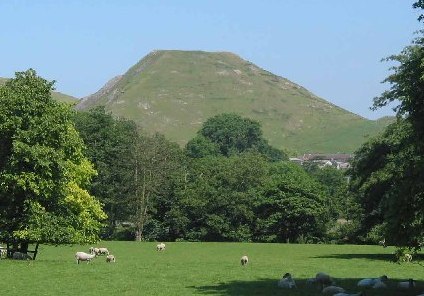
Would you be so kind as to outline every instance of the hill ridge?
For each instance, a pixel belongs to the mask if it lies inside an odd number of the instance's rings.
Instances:
[[[374,135],[387,125],[387,122],[371,121],[340,107],[317,96],[303,87],[282,76],[276,75],[233,53],[222,51],[215,52],[175,50],[155,50],[146,55],[123,74],[112,79],[97,92],[84,98],[78,105],[78,109],[88,109],[98,105],[103,105],[115,115],[128,118],[138,122],[147,132],[158,132],[182,145],[192,138],[206,119],[220,113],[233,112],[259,121],[263,127],[264,135],[274,146],[302,152],[353,152],[365,139],[366,135]]]

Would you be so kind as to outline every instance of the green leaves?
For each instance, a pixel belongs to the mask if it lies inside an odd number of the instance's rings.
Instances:
[[[77,243],[97,241],[102,221],[106,217],[98,201],[84,189],[96,173],[91,164],[83,155],[83,144],[71,121],[71,109],[51,99],[51,93],[54,82],[49,82],[37,76],[35,71],[31,69],[25,72],[16,73],[16,78],[8,81],[5,85],[0,87],[0,208],[1,238],[5,240],[34,241],[48,243]]]

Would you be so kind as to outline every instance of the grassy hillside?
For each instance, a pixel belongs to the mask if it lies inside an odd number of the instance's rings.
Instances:
[[[194,136],[205,120],[214,115],[225,112],[234,112],[259,121],[262,125],[265,136],[273,146],[286,148],[300,152],[352,152],[362,143],[367,135],[374,135],[388,124],[383,121],[371,121],[340,108],[316,96],[297,84],[266,71],[232,53],[224,52],[180,51],[154,51],[128,70],[125,74],[114,78],[99,91],[80,102],[77,108],[86,109],[98,105],[106,105],[107,109],[117,115],[135,120],[148,131],[163,133],[170,139],[183,145]]]
[[[359,291],[356,285],[359,279],[371,277],[378,277],[385,274],[389,277],[389,289],[369,289],[366,296],[398,296],[417,295],[424,290],[424,274],[420,260],[414,257],[413,263],[395,264],[389,261],[394,250],[392,247],[384,248],[377,246],[277,244],[227,243],[166,243],[166,251],[157,252],[154,243],[120,242],[105,241],[100,244],[106,247],[116,256],[116,263],[106,263],[104,256],[99,257],[89,264],[83,263],[77,264],[74,258],[75,251],[88,251],[89,246],[40,246],[40,252],[36,261],[0,260],[0,276],[2,280],[2,294],[11,296],[18,295],[88,295],[168,295],[271,295],[314,296],[323,295],[316,286],[306,284],[306,279],[314,277],[317,272],[326,272],[336,278],[337,284],[351,293]],[[277,282],[285,272],[290,272],[296,281],[297,289],[284,290],[277,287]],[[417,287],[408,291],[403,291],[396,288],[396,282],[414,278],[417,282]],[[249,265],[242,267],[239,261],[242,255],[249,255]]]
[[[75,98],[75,97],[58,92],[53,92],[52,95],[53,98],[57,100],[62,102],[69,103],[73,104],[77,102],[79,99]],[[8,80],[5,78],[1,78],[0,76],[0,85],[5,83]]]

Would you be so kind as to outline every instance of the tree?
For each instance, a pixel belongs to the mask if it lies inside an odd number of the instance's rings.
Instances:
[[[232,113],[228,114],[223,113],[215,116],[207,120],[203,125],[197,136],[187,144],[187,151],[189,156],[194,157],[201,157],[219,154],[228,157],[235,154],[250,151],[255,151],[267,156],[270,160],[275,161],[287,159],[287,156],[281,151],[269,145],[262,135],[262,131],[259,123],[255,121]]]
[[[354,180],[353,189],[365,195],[362,201],[365,217],[363,226],[369,227],[380,223],[382,231],[388,241],[396,246],[419,249],[424,239],[424,173],[423,169],[424,165],[424,39],[422,30],[417,38],[398,55],[391,56],[385,60],[397,62],[397,66],[392,67],[392,73],[384,81],[392,86],[380,96],[374,99],[373,110],[385,106],[391,102],[399,102],[394,109],[397,113],[397,122],[389,127],[382,136],[365,144],[356,154],[352,172]],[[424,2],[420,0],[414,3],[415,8],[424,8]],[[422,14],[418,20],[423,19]]]
[[[175,193],[175,205],[166,215],[173,235],[172,239],[182,238],[190,240],[211,241],[251,241],[255,221],[254,208],[255,201],[258,197],[258,191],[266,176],[269,164],[262,155],[255,153],[244,153],[227,157],[208,157],[193,159],[189,164],[187,174],[178,178]]]
[[[163,214],[168,207],[166,206],[171,190],[173,173],[176,174],[180,169],[183,163],[183,153],[177,144],[169,142],[161,134],[156,134],[152,136],[140,135],[137,139],[137,143],[135,155],[133,198],[129,203],[133,210],[131,214],[131,219],[135,225],[135,239],[140,242],[145,236],[145,228],[149,223],[153,223],[153,217],[157,217],[156,221],[163,221]]]
[[[55,101],[50,97],[54,82],[49,82],[38,76],[33,69],[23,72],[16,73],[16,77],[0,87],[0,240],[19,245],[22,252],[27,252],[28,244],[33,242],[58,244],[67,243],[84,243],[97,241],[102,222],[106,217],[98,200],[86,191],[91,179],[96,173],[92,165],[83,154],[84,146],[71,120],[71,112],[69,107]]]
[[[75,125],[87,148],[86,153],[87,157],[92,161],[98,173],[92,180],[90,188],[90,192],[98,198],[104,205],[104,209],[108,215],[109,233],[111,235],[117,220],[127,221],[130,213],[129,202],[133,195],[134,169],[135,162],[136,140],[138,133],[137,128],[134,122],[127,120],[115,118],[110,114],[106,112],[105,107],[98,107],[86,112],[76,112],[74,116]]]
[[[275,163],[271,168],[269,177],[263,187],[260,195],[262,196],[259,200],[255,208],[257,220],[256,240],[274,242],[284,242],[295,241],[302,237],[314,241],[320,240],[324,237],[326,229],[326,225],[330,219],[330,203],[323,186],[310,176],[298,165],[288,162]]]

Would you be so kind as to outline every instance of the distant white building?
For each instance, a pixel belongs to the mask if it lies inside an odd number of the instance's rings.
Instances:
[[[338,169],[348,169],[350,166],[350,162],[353,156],[354,155],[348,154],[343,154],[339,153],[335,154],[316,154],[311,153],[307,154],[304,154],[301,156],[294,158],[289,158],[289,160],[298,163],[302,165],[306,162],[311,162],[315,163],[320,167],[326,167],[330,166],[334,167]]]

